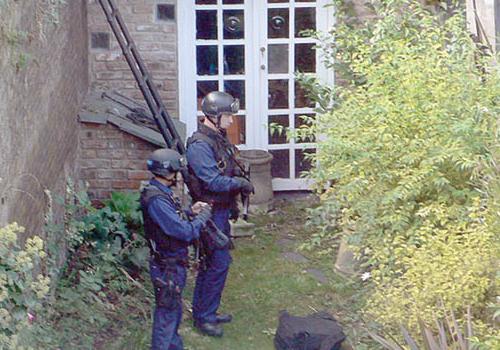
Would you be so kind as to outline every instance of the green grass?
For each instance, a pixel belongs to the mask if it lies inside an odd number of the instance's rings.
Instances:
[[[305,200],[281,205],[273,215],[260,215],[252,219],[256,225],[255,234],[252,238],[236,239],[236,249],[232,251],[233,260],[223,296],[221,311],[233,314],[233,322],[224,326],[224,337],[213,338],[202,335],[193,328],[189,310],[194,283],[194,273],[190,272],[184,295],[186,310],[180,331],[187,350],[272,350],[274,333],[278,324],[279,311],[287,309],[291,314],[304,315],[324,309],[338,318],[356,349],[375,349],[365,345],[365,334],[358,331],[360,322],[358,314],[361,287],[359,283],[339,276],[333,272],[333,256],[319,256],[313,252],[300,252],[310,260],[302,264],[286,261],[282,255],[283,251],[293,251],[310,236],[304,225],[307,217],[305,207],[311,203]],[[104,311],[89,305],[80,314],[83,319],[73,317],[61,321],[66,333],[75,333],[73,339],[86,336],[93,338],[93,349],[128,350],[149,349],[151,332],[151,310],[154,302],[148,275],[145,271],[142,276],[142,286],[124,295],[117,294],[112,308]],[[328,278],[328,283],[320,284],[304,270],[312,267],[322,270]],[[86,320],[88,315],[103,312],[106,322],[101,322],[99,328]],[[284,248],[275,244],[282,237],[292,237],[297,244]],[[79,345],[75,340],[68,349],[86,349],[91,347]]]

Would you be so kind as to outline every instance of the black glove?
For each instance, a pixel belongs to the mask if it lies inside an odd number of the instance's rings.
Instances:
[[[208,206],[206,206],[202,208],[196,217],[196,219],[198,219],[204,224],[211,218],[212,214],[211,208]]]
[[[254,187],[252,183],[246,179],[242,177],[235,177],[234,179],[238,181],[239,183],[240,190],[243,195],[248,195],[255,192],[255,191]]]

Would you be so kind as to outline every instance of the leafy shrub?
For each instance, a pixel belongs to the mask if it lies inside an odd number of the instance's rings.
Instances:
[[[492,232],[489,227],[481,222],[484,214],[478,206],[469,216],[470,223],[449,222],[447,216],[437,217],[441,222],[430,219],[423,222],[417,234],[419,246],[409,245],[400,247],[394,258],[402,261],[394,264],[401,272],[395,275],[378,268],[371,272],[375,275],[377,288],[371,298],[367,311],[376,316],[378,321],[396,326],[402,323],[415,327],[420,319],[432,324],[433,317],[442,316],[442,309],[437,308],[438,302],[443,301],[445,305],[453,310],[460,310],[466,305],[470,305],[480,310],[484,309],[489,291],[494,285],[493,277],[496,271],[496,262],[498,255],[498,245],[494,245],[496,233]],[[443,213],[447,212],[442,208]]]
[[[139,198],[140,196],[138,192],[113,192],[110,199],[105,201],[105,205],[111,209],[111,210],[120,214],[129,227],[142,228],[143,220],[140,208]]]
[[[76,249],[91,250],[90,256],[99,256],[124,266],[135,266],[139,268],[144,267],[149,253],[144,238],[136,232],[143,229],[137,194],[116,192],[112,194],[111,199],[105,202],[106,206],[102,208],[94,208],[85,190],[76,192],[71,188],[67,190],[71,199],[67,205],[68,221],[68,228],[70,232],[74,232],[74,245]]]
[[[432,329],[425,325],[423,321],[419,320],[420,331],[419,338],[412,336],[408,330],[402,325],[401,332],[405,343],[413,350],[418,350],[418,343],[424,344],[426,349],[435,350],[445,350],[449,349],[464,350],[483,350],[492,349],[499,344],[500,337],[488,337],[483,343],[474,337],[474,331],[469,307],[462,326],[453,313],[444,312],[444,319],[434,319],[437,330],[435,335]],[[372,338],[386,349],[393,350],[403,350],[403,348],[399,343],[372,332],[368,332]]]
[[[63,237],[64,243],[68,248],[68,252],[66,262],[61,270],[57,269],[59,279],[54,292],[54,297],[44,306],[44,311],[31,331],[31,338],[36,348],[93,348],[100,332],[111,324],[116,316],[116,305],[130,298],[133,293],[137,293],[137,288],[146,291],[140,282],[150,253],[143,237],[135,233],[139,228],[136,221],[138,206],[127,201],[137,202],[133,194],[115,194],[104,208],[94,208],[86,191],[76,191],[73,184],[69,181],[64,202],[66,212],[64,225],[48,224],[47,228],[49,237]],[[61,241],[49,246],[49,255],[57,255],[56,249],[61,246]],[[81,329],[82,333],[67,330]],[[52,221],[49,213],[47,221]]]
[[[458,9],[445,19],[432,15],[418,1],[402,1],[371,2],[376,13],[374,20],[356,29],[341,19],[332,33],[317,34],[326,64],[339,68],[345,85],[330,90],[311,78],[303,77],[303,82],[326,112],[318,117],[313,127],[300,132],[321,134],[324,140],[318,144],[316,156],[319,165],[312,173],[322,194],[323,210],[330,212],[324,217],[337,217],[339,231],[346,234],[364,269],[370,270],[375,291],[369,301],[367,312],[397,333],[400,324],[409,324],[411,331],[417,328],[417,317],[427,320],[439,314],[438,303],[443,300],[447,309],[456,310],[471,304],[481,313],[494,283],[494,268],[499,252],[498,236],[491,223],[493,217],[499,216],[487,193],[491,180],[497,177],[492,153],[498,145],[498,119],[500,108],[500,75],[497,67],[488,67],[466,30],[465,17]]]
[[[17,243],[19,234],[25,229],[14,223],[0,229],[0,349],[19,349],[28,348],[25,337],[32,322],[42,307],[42,302],[49,290],[50,279],[41,272],[41,263],[45,256],[42,238],[35,235],[26,241],[24,249]]]

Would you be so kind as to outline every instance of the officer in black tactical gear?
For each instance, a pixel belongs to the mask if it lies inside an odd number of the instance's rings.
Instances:
[[[212,205],[212,219],[220,230],[230,238],[230,218],[236,219],[238,215],[236,203],[236,198],[240,193],[248,195],[254,191],[253,185],[242,176],[235,162],[235,148],[226,137],[226,129],[230,127],[233,121],[233,115],[239,111],[239,101],[227,93],[216,91],[208,94],[202,101],[202,110],[205,116],[198,125],[198,130],[187,141],[187,159],[191,186],[190,191],[194,200],[206,202]],[[229,246],[209,250],[205,259],[204,268],[198,272],[193,300],[193,316],[195,325],[202,333],[212,336],[222,336],[223,332],[220,323],[231,322],[232,316],[227,314],[218,314],[222,294],[232,258],[230,257]]]
[[[152,337],[152,350],[179,350],[183,349],[182,339],[178,333],[178,329],[182,318],[182,305],[181,294],[186,282],[186,269],[188,262],[188,245],[200,236],[200,231],[211,217],[211,209],[209,204],[200,202],[195,203],[188,212],[183,210],[178,199],[172,190],[175,185],[180,172],[185,165],[184,160],[179,153],[169,149],[160,149],[153,152],[147,162],[148,169],[152,172],[154,176],[143,190],[140,199],[144,222],[145,235],[150,247],[151,258],[150,263],[150,273],[155,293],[156,305],[154,315]],[[191,216],[193,220],[188,220],[187,214]]]

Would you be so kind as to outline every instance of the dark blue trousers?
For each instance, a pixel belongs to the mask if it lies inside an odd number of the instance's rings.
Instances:
[[[184,350],[182,339],[178,333],[178,329],[182,319],[182,301],[180,296],[174,299],[164,300],[162,301],[172,305],[167,306],[161,306],[162,302],[158,300],[158,295],[156,295],[156,304],[154,312],[151,350]],[[173,278],[181,293],[184,288],[186,281],[186,268],[180,265],[176,265],[172,268],[167,270],[151,261],[150,264],[150,275],[154,286],[154,282],[158,277],[167,284],[169,278]]]
[[[196,281],[193,298],[193,316],[194,320],[203,323],[215,323],[216,319],[216,314],[221,302],[221,298],[232,259],[228,248],[214,250],[206,259],[206,270],[199,270]],[[215,210],[212,217],[215,223],[222,231],[228,235],[230,234],[229,213],[228,209]]]

